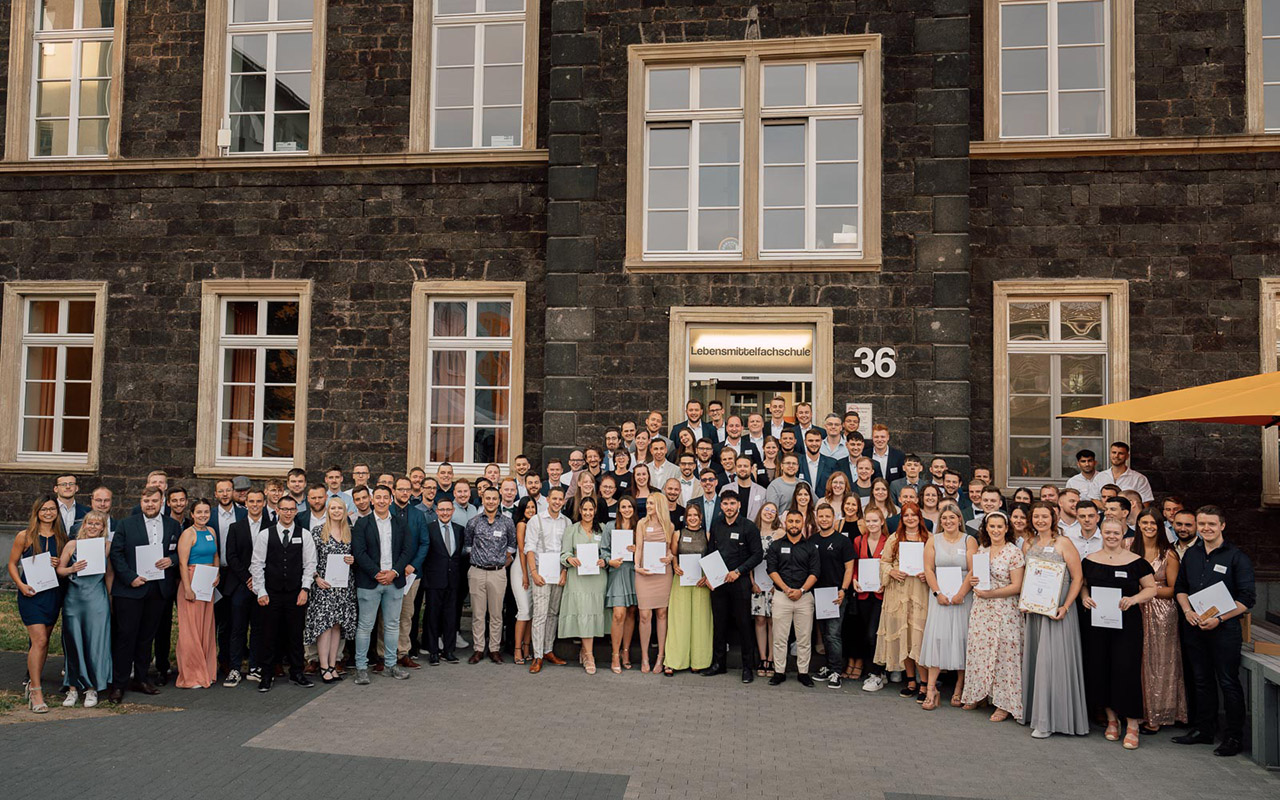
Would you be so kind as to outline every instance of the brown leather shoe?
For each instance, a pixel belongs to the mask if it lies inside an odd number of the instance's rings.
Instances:
[[[304,668],[304,673],[309,675],[312,674],[318,674],[319,670],[319,661],[309,661]]]
[[[473,665],[479,663],[483,657],[483,653],[480,651],[476,651],[468,658],[468,663]]]
[[[107,692],[105,698],[107,702],[118,704],[122,702],[123,698],[123,691],[118,688],[110,688]]]
[[[420,664],[408,656],[402,656],[397,659],[397,665],[410,669],[420,669]]]
[[[536,674],[540,672],[542,668],[543,660],[539,658],[534,658],[529,669],[529,673]]]
[[[548,652],[543,657],[545,661],[558,666],[565,665],[567,662],[554,654],[554,652]]]
[[[144,694],[153,696],[159,694],[161,691],[149,682],[133,680],[129,685],[130,690],[140,692]]]
[[[496,664],[501,664],[505,662],[500,652],[496,651],[489,651],[489,657],[492,662]]]

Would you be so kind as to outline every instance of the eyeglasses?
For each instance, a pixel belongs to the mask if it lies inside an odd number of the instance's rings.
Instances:
[[[56,488],[62,488],[77,487],[77,482],[75,481],[61,481],[56,484]]]

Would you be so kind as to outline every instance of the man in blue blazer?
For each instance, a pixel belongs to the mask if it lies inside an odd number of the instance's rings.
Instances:
[[[232,525],[247,518],[247,509],[235,503],[233,481],[227,477],[215,482],[215,505],[210,516],[209,526],[214,532],[219,554],[219,584],[226,586],[228,579],[227,538]],[[221,598],[214,604],[219,672],[226,675],[230,668],[229,656],[231,641],[231,600],[229,591],[220,590]]]
[[[406,571],[416,553],[416,547],[408,533],[407,524],[403,518],[391,513],[392,490],[380,484],[373,492],[373,512],[358,521],[353,532],[352,553],[356,563],[354,573],[358,607],[357,633],[355,643],[356,685],[369,685],[368,652],[372,632],[379,610],[383,621],[384,662],[387,674],[397,679],[407,679],[410,673],[396,662],[400,615]]]
[[[148,679],[151,649],[165,604],[173,602],[176,597],[178,582],[178,559],[177,548],[181,530],[176,521],[161,513],[163,495],[158,487],[150,486],[143,490],[140,506],[141,513],[121,521],[109,552],[115,578],[112,589],[114,641],[113,646],[113,680],[106,699],[119,703],[126,687],[150,695],[160,693]],[[161,556],[152,566],[162,571],[157,579],[149,580],[139,574],[137,549],[147,545],[159,545]]]
[[[437,519],[428,524],[428,545],[421,578],[425,594],[424,607],[423,635],[430,665],[438,665],[442,657],[447,663],[458,664],[454,649],[458,629],[455,609],[458,593],[463,590],[465,580],[464,567],[466,561],[463,553],[465,529],[452,521],[454,509],[453,500],[442,498],[437,501],[435,512]]]
[[[56,476],[54,490],[57,499],[58,511],[63,524],[64,532],[69,533],[76,524],[90,511],[91,507],[79,502],[76,498],[79,486],[76,476],[72,474]]]
[[[686,404],[686,420],[676,424],[670,429],[668,438],[677,446],[679,441],[678,436],[681,430],[689,429],[693,432],[695,445],[699,439],[705,438],[714,443],[718,443],[715,427],[709,422],[703,419],[703,407],[701,401],[694,399],[689,399]]]
[[[427,526],[427,515],[420,509],[421,505],[412,502],[412,484],[409,478],[401,477],[395,481],[390,512],[404,520],[414,555],[406,568],[406,577],[412,575],[416,576],[402,600],[398,628],[397,664],[410,670],[421,667],[410,655],[411,650],[418,650],[417,645],[412,638],[415,609],[418,605],[417,598],[420,593],[422,565],[428,551],[429,541]]]
[[[824,434],[816,428],[811,428],[805,437],[804,448],[799,459],[799,478],[809,484],[814,495],[814,505],[824,495],[827,482],[831,475],[840,470],[840,466],[834,458],[820,454]]]
[[[875,473],[877,477],[883,478],[891,484],[895,481],[905,476],[904,466],[905,456],[903,451],[889,446],[889,431],[886,425],[880,424],[875,424],[872,430],[872,438],[873,450],[870,455],[875,465]]]

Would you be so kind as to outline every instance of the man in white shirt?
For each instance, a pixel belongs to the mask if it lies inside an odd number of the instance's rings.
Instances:
[[[741,454],[743,446],[748,441],[743,436],[744,432],[742,422],[740,417],[735,415],[729,417],[726,422],[726,435],[722,445],[722,449],[727,448],[732,450],[737,454]]]
[[[263,528],[271,525],[265,514],[265,495],[262,490],[251,489],[246,493],[245,516],[230,524],[224,547],[223,570],[220,575],[219,590],[228,604],[228,637],[220,653],[227,662],[227,670],[223,685],[231,689],[242,681],[241,666],[247,655],[249,669],[248,680],[260,682],[262,673],[259,661],[261,655],[262,623],[254,619],[253,609],[256,604],[256,596],[250,571],[254,549]]]
[[[1102,538],[1098,530],[1100,519],[1098,508],[1092,501],[1086,501],[1079,504],[1076,510],[1077,524],[1074,530],[1063,532],[1075,546],[1081,559],[1092,553],[1099,551],[1103,547]]]
[[[57,497],[58,510],[63,524],[64,533],[70,532],[78,521],[92,509],[75,500],[78,489],[78,481],[75,475],[67,474],[56,477],[55,483],[55,493]]]
[[[1003,505],[1003,495],[997,487],[991,486],[985,486],[980,493],[979,502],[979,508],[975,509],[974,518],[966,523],[966,527],[970,535],[977,537],[982,521],[986,515],[1000,510]]]
[[[262,530],[254,542],[250,571],[263,625],[263,645],[262,672],[258,692],[269,692],[272,686],[275,666],[284,656],[288,660],[290,681],[304,688],[314,685],[304,673],[303,638],[307,605],[316,570],[317,557],[313,538],[295,524],[296,504],[291,496],[285,496],[278,502],[279,516],[277,523]]]
[[[784,415],[785,414],[786,402],[783,397],[776,395],[770,401],[769,406],[770,418],[766,429],[769,434],[776,438],[780,439],[782,432],[788,429],[794,429],[793,425],[786,422]]]
[[[690,453],[683,453],[678,460],[679,475],[677,476],[681,487],[681,504],[684,505],[701,492],[696,470],[696,457]]]
[[[370,490],[367,486],[358,486],[351,491],[352,499],[356,509],[348,515],[350,524],[353,525],[360,519],[372,513],[372,498]]]
[[[715,443],[719,443],[724,441],[726,436],[726,431],[724,415],[724,406],[722,402],[718,400],[712,400],[708,403],[707,412],[710,424],[715,433]]]
[[[528,495],[525,478],[532,472],[531,463],[526,455],[521,454],[516,456],[513,463],[514,475],[517,481],[519,497],[523,498]]]
[[[1083,449],[1076,453],[1076,460],[1079,472],[1067,480],[1066,487],[1077,490],[1081,500],[1091,501],[1101,498],[1101,489],[1107,482],[1100,479],[1101,473],[1097,472],[1096,454],[1091,450]]]
[[[757,451],[763,453],[763,441],[766,434],[764,420],[763,416],[757,413],[753,413],[748,416],[747,423],[747,440],[756,447]]]
[[[1111,468],[1098,474],[1097,478],[1102,485],[1109,484],[1115,484],[1123,490],[1132,490],[1138,493],[1144,506],[1149,504],[1155,499],[1148,479],[1141,473],[1129,467],[1130,448],[1126,442],[1117,441],[1112,444],[1109,451]]]
[[[700,439],[695,446],[695,467],[694,469],[695,475],[699,474],[705,469],[716,470],[715,453],[715,444],[711,441],[707,439]]]
[[[586,465],[586,460],[585,453],[581,450],[574,449],[569,455],[568,459],[569,469],[561,474],[559,484],[567,487],[571,484],[578,472],[582,470]]]
[[[401,680],[408,679],[409,671],[397,661],[401,613],[408,577],[418,578],[410,568],[417,554],[418,542],[409,533],[409,524],[404,516],[396,514],[392,508],[393,489],[379,485],[373,492],[373,513],[359,521],[352,532],[352,552],[355,562],[351,571],[351,579],[355,586],[358,609],[355,641],[356,685],[369,685],[368,657],[376,619],[381,612],[383,649],[383,675]]]
[[[637,433],[637,426],[634,421],[628,420],[622,423],[620,427],[621,441],[620,446],[627,448],[630,453],[634,454],[636,451],[635,441]]]
[[[1080,496],[1078,490],[1071,488],[1065,488],[1058,495],[1059,520],[1058,525],[1062,533],[1069,536],[1079,531],[1079,525],[1077,512],[1080,501]]]
[[[559,561],[562,539],[570,521],[561,513],[565,500],[564,489],[554,486],[547,496],[548,508],[529,521],[526,532],[525,544],[526,574],[530,576],[532,604],[531,619],[534,660],[530,673],[540,672],[543,659],[557,665],[565,663],[553,653],[557,630],[560,601],[567,573]],[[555,554],[554,566],[550,565],[551,558],[541,563],[540,554]],[[551,573],[543,575],[542,568],[550,569]]]
[[[829,456],[837,461],[848,458],[848,452],[842,432],[840,416],[832,413],[827,415],[824,421],[824,426],[827,434],[822,443],[820,451],[821,455]]]
[[[714,471],[709,469],[701,472],[699,476],[699,494],[694,498],[686,502],[686,506],[696,504],[702,514],[702,527],[703,531],[709,531],[712,522],[720,519],[719,494],[716,490],[718,483],[718,479]],[[730,484],[725,488],[731,488],[734,484]]]
[[[794,426],[797,431],[797,436],[798,440],[803,441],[805,436],[810,429],[816,427],[813,423],[813,418],[812,405],[807,402],[801,402],[796,404],[795,409],[795,415],[796,421]]]
[[[647,415],[645,424],[646,428],[650,435],[650,443],[660,440],[665,442],[670,450],[673,446],[672,441],[662,434],[663,424],[663,414],[659,411],[653,410]]]
[[[111,515],[111,511],[113,500],[113,492],[105,486],[98,486],[91,494],[91,509],[107,516],[108,524],[105,536],[108,542],[112,541],[115,533],[117,522]],[[75,538],[83,521],[82,516],[69,531],[69,538]]]
[[[650,487],[661,490],[669,479],[674,478],[679,479],[679,469],[673,464],[666,460],[668,449],[667,440],[660,438],[655,438],[650,442],[649,450],[652,460],[648,465],[650,472]]]

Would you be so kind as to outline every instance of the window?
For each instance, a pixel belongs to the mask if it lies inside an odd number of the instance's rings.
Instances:
[[[986,0],[986,47],[988,51],[986,82],[986,134],[988,139],[1029,139],[1133,136],[1133,98],[1132,75],[1133,53],[1132,0]]]
[[[438,464],[445,461],[476,471],[488,462],[510,463],[519,451],[523,400],[524,284],[472,282],[421,282],[415,286],[410,401],[410,463]]]
[[[325,3],[321,0],[210,0],[206,14],[205,129],[201,140],[204,156],[318,153],[323,91],[323,70]]]
[[[305,281],[205,281],[202,331],[200,432],[197,444],[197,470],[231,469],[275,475],[303,462],[305,423],[310,284]]]
[[[1248,128],[1250,132],[1280,132],[1280,0],[1246,0],[1246,29],[1247,75],[1246,84]]]
[[[878,35],[726,43],[633,46],[629,146],[632,162],[628,192],[628,268],[808,268],[876,266],[879,256],[879,39]]]
[[[15,282],[6,285],[4,299],[4,335],[0,364],[7,374],[19,377],[0,390],[4,408],[12,410],[0,426],[0,459],[5,467],[96,468],[106,290],[105,283],[51,282]]]
[[[418,0],[415,9],[415,41],[421,42],[414,50],[410,149],[440,151],[531,149],[535,147],[538,38],[538,0]]]
[[[118,156],[121,55],[125,3],[108,0],[12,0],[11,76],[6,125],[6,159],[102,158]]]
[[[1061,482],[1075,473],[1075,453],[1082,448],[1104,453],[1109,442],[1122,436],[1120,423],[1080,419],[1060,419],[1058,415],[1126,398],[1127,392],[1127,346],[1127,292],[1109,281],[1096,284],[1066,281],[1035,285],[997,284],[996,341],[996,466],[1010,486]]]
[[[1261,372],[1280,371],[1280,278],[1262,278],[1260,287],[1261,353]],[[1263,428],[1263,505],[1280,506],[1280,443],[1276,427]]]

